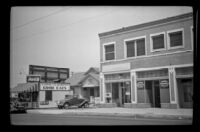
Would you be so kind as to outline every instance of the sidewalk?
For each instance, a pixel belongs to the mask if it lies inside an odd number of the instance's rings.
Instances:
[[[151,118],[178,119],[192,119],[193,111],[192,109],[169,109],[151,108],[122,108],[116,107],[114,108],[79,108],[61,109],[37,109],[27,110],[27,113],[47,114],[64,114],[71,115],[84,116],[88,116],[92,115],[99,116],[122,116],[138,118]]]

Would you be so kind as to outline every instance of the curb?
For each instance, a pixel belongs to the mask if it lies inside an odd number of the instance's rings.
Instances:
[[[29,111],[26,113],[37,114],[42,114],[55,115],[59,115],[63,114],[63,115],[80,116],[106,116],[123,117],[136,118],[134,119],[138,118],[142,118],[145,119],[143,118],[158,119],[169,119],[174,120],[172,119],[177,120],[192,120],[192,116],[184,115],[171,115],[155,114],[137,114],[136,112],[136,114],[114,113],[103,113],[87,112],[69,112],[53,113],[44,113],[37,111]]]

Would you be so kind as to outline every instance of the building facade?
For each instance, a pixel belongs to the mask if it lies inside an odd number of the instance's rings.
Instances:
[[[65,99],[65,97],[69,95],[73,95],[73,91],[70,89],[70,85],[66,83],[65,82],[66,78],[67,80],[69,76],[69,68],[62,68],[52,67],[33,65],[29,65],[29,74],[26,79],[26,83],[21,83],[11,90],[11,94],[17,93],[22,102],[27,102],[28,108],[42,108],[57,107],[57,101],[64,99]]]
[[[99,34],[100,42],[100,99],[102,104],[106,106],[112,106],[138,108],[156,107],[161,108],[192,108],[193,104],[193,30],[193,13],[188,13],[155,21],[133,26],[102,33]]]
[[[70,84],[70,89],[72,89],[74,94],[80,96],[78,97],[84,98],[90,101],[91,102],[95,101],[95,99],[100,97],[99,90],[100,92],[99,85],[99,68],[91,67],[85,72],[81,72],[75,73],[68,79],[65,82]]]

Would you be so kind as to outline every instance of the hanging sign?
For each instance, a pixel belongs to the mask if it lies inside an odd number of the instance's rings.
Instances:
[[[169,83],[168,84],[168,80],[161,80],[160,82],[160,86],[166,88],[164,87],[168,87]]]
[[[70,90],[70,85],[68,84],[52,83],[41,83],[40,86],[40,90],[65,90],[63,91],[67,90]]]

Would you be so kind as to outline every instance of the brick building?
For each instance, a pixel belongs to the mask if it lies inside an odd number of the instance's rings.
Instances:
[[[177,16],[167,18],[155,21],[132,26],[119,29],[102,33],[99,34],[100,42],[100,95],[101,103],[107,107],[128,107],[135,108],[137,107],[142,108],[147,107],[170,108],[191,108],[193,105],[193,32],[193,13],[188,13]]]

